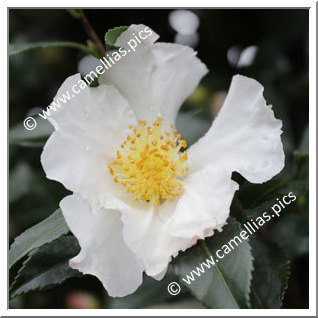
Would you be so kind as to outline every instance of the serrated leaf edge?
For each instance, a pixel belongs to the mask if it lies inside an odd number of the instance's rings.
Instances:
[[[9,269],[14,265],[22,258],[29,254],[30,252],[36,248],[40,247],[41,246],[37,246],[33,248],[25,254],[23,254],[13,262],[10,265],[10,252],[15,246],[17,239],[19,238],[26,233],[30,232],[35,226],[37,226],[51,217],[61,209],[58,209],[55,211],[49,216],[43,220],[31,227],[27,229],[15,238],[10,247],[9,252]],[[69,229],[65,221],[65,224],[58,225],[53,228],[48,234],[52,233],[53,230],[56,230],[62,228],[62,226],[66,225],[66,227],[65,231],[62,232],[60,236],[56,237],[53,239],[48,241],[43,244],[44,245],[53,241],[59,237],[68,233],[69,231]]]
[[[109,43],[107,40],[107,36],[109,33],[110,32],[115,31],[117,29],[126,28],[126,30],[123,30],[121,33],[125,32],[129,27],[130,26],[118,26],[120,27],[115,27],[111,29],[110,29],[105,33],[104,40],[105,44],[109,46],[115,46],[115,42],[114,44]],[[121,35],[120,33],[119,37]]]
[[[254,270],[254,260],[255,260],[252,253],[252,248],[249,242],[249,240],[244,241],[247,243],[251,260],[251,270],[249,276],[250,276],[248,280],[248,286],[247,290],[244,294],[244,298],[246,302],[247,307],[250,308],[251,306],[250,298],[251,290],[252,279],[253,277],[252,273]],[[227,283],[223,276],[222,272],[221,274],[223,279],[222,279],[226,284],[226,288],[228,292],[230,291],[231,298],[234,300],[237,305],[238,309],[240,309],[241,308],[238,303],[234,296],[227,286]],[[190,294],[197,300],[207,308],[211,309],[213,309],[200,301],[197,297],[192,291],[191,289],[186,286]],[[203,248],[209,257],[210,256],[211,256],[210,250],[208,248],[205,243],[205,241],[201,241],[202,246],[203,244]],[[228,217],[231,218],[238,224],[240,230],[242,230],[241,226],[242,224],[233,217]],[[219,275],[220,275],[220,270],[217,264],[212,265],[215,267]],[[178,271],[176,271],[179,281],[182,285],[182,283],[178,274]],[[217,231],[221,232],[223,231],[223,227],[222,229]],[[224,226],[228,224],[227,221]]]
[[[48,242],[41,246],[34,249],[27,254],[27,258],[24,261],[22,265],[14,279],[14,281],[10,287],[9,289],[10,299],[12,299],[22,294],[25,294],[31,291],[38,290],[43,290],[47,288],[52,285],[43,286],[38,288],[31,289],[27,291],[23,291],[18,293],[16,293],[19,289],[20,288],[27,283],[31,282],[33,278],[29,280],[24,284],[21,286],[11,295],[12,290],[15,286],[18,279],[19,279],[20,275],[25,268],[27,264],[31,261],[33,255],[37,253],[38,250],[44,246],[49,244],[58,239],[57,237],[56,239],[50,242]],[[66,261],[65,261],[55,264],[54,267],[55,267],[63,265]],[[62,280],[54,285],[54,286],[62,284],[67,278],[63,280]],[[38,276],[39,276],[44,273],[45,273],[45,269],[44,271],[40,272]],[[78,275],[82,275],[80,271]],[[62,237],[61,235],[59,238]]]

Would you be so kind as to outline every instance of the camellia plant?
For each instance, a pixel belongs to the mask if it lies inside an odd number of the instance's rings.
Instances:
[[[64,105],[51,112],[47,119],[54,128],[43,149],[41,163],[48,179],[58,181],[72,192],[59,203],[60,208],[48,218],[17,237],[10,248],[9,259],[10,268],[14,268],[24,260],[10,289],[11,298],[34,290],[52,287],[70,278],[89,274],[98,278],[110,297],[122,297],[139,292],[148,281],[145,274],[166,286],[171,281],[176,281],[207,308],[280,308],[287,284],[290,267],[285,256],[276,254],[276,248],[256,238],[244,241],[188,284],[182,279],[241,231],[245,221],[264,212],[272,198],[291,191],[290,185],[283,180],[278,187],[275,180],[268,182],[283,169],[285,160],[281,137],[283,122],[275,118],[272,106],[267,104],[263,96],[263,87],[257,80],[241,75],[234,75],[223,106],[205,135],[189,146],[176,127],[176,120],[180,107],[209,71],[192,48],[178,44],[157,42],[159,37],[150,27],[138,24],[111,29],[106,35],[106,47],[112,52],[127,52],[103,72],[93,84],[81,91]],[[67,78],[57,92],[55,99],[74,88],[83,79],[79,73]],[[255,205],[250,204],[248,187],[239,188],[243,178],[260,188],[259,197],[254,198]],[[80,48],[98,58],[103,58],[103,46],[99,41]],[[230,216],[230,206],[247,211],[241,219]],[[146,29],[148,35],[137,42],[136,36]],[[78,18],[82,17],[82,11],[73,10],[71,14]],[[270,278],[266,276],[275,266],[279,268]],[[29,49],[12,47],[14,53]],[[36,271],[42,271],[40,276],[33,276]],[[138,45],[130,46],[132,38]],[[233,199],[237,192],[241,200]],[[37,260],[47,260],[38,265]],[[167,292],[167,298],[174,297]]]

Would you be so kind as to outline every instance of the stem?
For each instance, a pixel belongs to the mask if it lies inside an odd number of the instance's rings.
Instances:
[[[106,54],[106,50],[103,44],[100,39],[91,25],[84,12],[82,10],[81,21],[83,26],[85,30],[88,35],[93,41],[96,45],[98,49],[101,54],[101,56],[105,56]]]

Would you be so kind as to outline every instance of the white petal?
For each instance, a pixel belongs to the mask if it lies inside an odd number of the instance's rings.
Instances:
[[[238,185],[231,178],[231,173],[223,169],[210,165],[196,172],[189,175],[184,181],[184,193],[177,202],[175,211],[166,222],[166,226],[171,234],[181,237],[194,238],[203,238],[212,235],[214,229],[221,229],[229,215],[231,202],[234,196],[234,192],[238,189]]]
[[[136,52],[133,52],[127,43],[136,35],[147,27],[143,25],[132,25],[127,31],[123,32],[117,40],[116,45],[124,47],[129,52],[119,60],[101,76],[100,82],[114,84],[130,103],[134,110],[138,119],[143,119],[151,122],[156,119],[159,115],[165,118],[164,124],[174,123],[176,115],[182,103],[188,97],[198,84],[200,80],[207,72],[206,66],[196,57],[196,53],[191,48],[175,44],[161,43],[153,43],[157,40],[158,36],[155,32],[151,30],[152,34],[136,46]]]
[[[275,119],[272,106],[268,106],[263,96],[263,86],[255,80],[243,76],[237,75],[233,77],[233,79],[228,95],[218,115],[208,133],[189,149],[189,166],[191,171],[197,170],[204,165],[212,164],[217,167],[222,166],[230,171],[237,171],[252,183],[261,183],[270,179],[282,170],[284,163],[284,155],[282,142],[280,137],[281,133],[282,121]]]
[[[156,275],[154,275],[151,277],[158,281],[162,280],[166,274],[166,273],[168,269],[168,265],[163,271]]]
[[[154,207],[149,204],[148,210],[133,209],[127,210],[122,210],[122,220],[124,225],[123,232],[124,239],[126,243],[137,256],[138,258],[142,259],[148,276],[152,276],[156,279],[161,279],[165,272],[172,256],[176,256],[179,250],[185,250],[190,244],[191,240],[171,235],[165,227],[160,210],[164,207]]]
[[[67,223],[71,230],[78,240],[81,247],[81,252],[70,261],[70,266],[79,270],[85,274],[90,274],[95,276],[100,280],[110,296],[115,297],[120,297],[125,296],[134,292],[142,282],[143,267],[141,263],[130,250],[123,240],[122,233],[122,223],[120,219],[120,213],[116,211],[101,209],[93,213],[87,203],[79,195],[72,195],[64,198],[61,202],[60,206]]]
[[[113,186],[114,182],[110,178],[107,166],[114,158],[117,149],[120,149],[120,143],[124,140],[124,135],[130,124],[135,124],[135,118],[131,109],[123,97],[118,93],[114,87],[102,85],[96,88],[86,88],[56,112],[52,112],[51,120],[56,130],[50,137],[45,146],[41,157],[41,161],[48,178],[61,182],[68,189],[82,195],[82,197],[100,205],[111,189],[118,189]],[[80,74],[68,77],[59,90],[57,96],[71,89],[72,85],[80,80]]]
[[[119,198],[114,195],[108,195],[103,202],[103,209],[106,211],[115,211],[121,218],[123,225],[122,235],[125,243],[138,259],[142,261],[143,266],[147,274],[159,280],[163,277],[169,263],[172,255],[177,255],[178,251],[186,249],[190,244],[191,240],[172,236],[164,227],[164,222],[161,216],[165,214],[158,211],[158,207],[154,207],[151,203],[143,202],[133,202],[131,198],[126,197],[123,199]],[[96,208],[91,212],[96,213]],[[85,243],[85,237],[82,242]],[[83,223],[78,221],[80,225]],[[124,193],[123,189],[120,190]],[[171,205],[167,207],[173,207]]]

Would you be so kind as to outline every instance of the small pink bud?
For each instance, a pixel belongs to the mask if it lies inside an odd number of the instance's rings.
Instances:
[[[72,309],[97,309],[101,308],[101,306],[99,300],[93,295],[86,292],[72,292],[67,295],[66,300],[66,304],[67,308]]]

